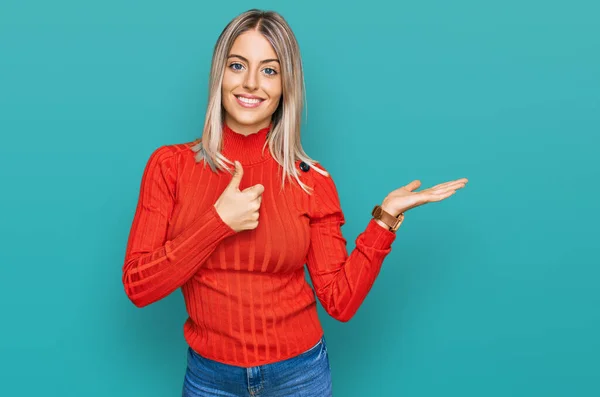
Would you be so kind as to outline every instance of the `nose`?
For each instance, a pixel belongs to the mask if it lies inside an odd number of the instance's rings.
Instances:
[[[243,85],[244,88],[252,91],[257,89],[257,79],[255,74],[253,71],[249,71],[246,74]]]

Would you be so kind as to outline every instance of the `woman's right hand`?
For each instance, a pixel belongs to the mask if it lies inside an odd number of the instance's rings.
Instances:
[[[263,185],[257,184],[240,191],[239,187],[243,174],[243,169],[241,164],[235,160],[235,170],[232,178],[230,182],[216,202],[214,206],[224,222],[237,232],[254,229],[258,226],[259,210],[264,189]]]

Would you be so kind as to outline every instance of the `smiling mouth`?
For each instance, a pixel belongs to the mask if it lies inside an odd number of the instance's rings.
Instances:
[[[258,106],[263,102],[264,102],[264,99],[258,98],[250,98],[243,96],[239,95],[235,95],[237,101],[241,106],[249,108],[254,108]]]

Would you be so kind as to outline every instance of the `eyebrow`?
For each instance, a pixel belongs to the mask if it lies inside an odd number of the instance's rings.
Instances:
[[[246,58],[240,55],[234,54],[230,54],[227,58],[236,57],[242,60],[247,63],[251,63]],[[279,64],[279,60],[275,58],[273,59],[267,59],[260,61],[260,65],[261,64],[272,62],[278,62]]]

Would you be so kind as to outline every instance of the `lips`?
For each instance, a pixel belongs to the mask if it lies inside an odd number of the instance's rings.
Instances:
[[[255,108],[261,105],[262,102],[264,102],[264,99],[254,96],[239,95],[235,95],[235,97],[238,103],[239,104],[243,107],[248,108]]]

